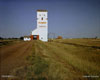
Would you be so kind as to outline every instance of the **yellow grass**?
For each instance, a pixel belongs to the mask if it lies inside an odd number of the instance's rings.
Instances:
[[[34,80],[32,79],[41,80],[99,80],[100,78],[100,48],[99,50],[100,44],[100,39],[66,39],[62,40],[54,40],[51,42],[33,41],[34,44],[33,47],[32,55],[27,58],[28,62],[28,67],[27,65],[26,73],[23,78],[26,78],[23,80]],[[91,46],[95,46],[97,48],[95,48]],[[91,76],[89,77],[83,77],[85,76]],[[19,68],[19,72],[21,71]],[[18,69],[17,70],[18,72]],[[18,77],[18,74],[17,75]],[[98,77],[95,77],[96,76]]]

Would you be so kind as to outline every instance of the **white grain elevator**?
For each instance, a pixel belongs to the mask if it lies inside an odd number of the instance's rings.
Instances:
[[[48,40],[48,11],[46,10],[37,10],[37,28],[36,29],[32,31],[32,34],[31,39],[39,39],[39,40],[47,42]]]

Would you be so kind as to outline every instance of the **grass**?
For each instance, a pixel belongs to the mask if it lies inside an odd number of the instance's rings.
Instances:
[[[6,45],[12,43],[12,41],[10,40],[0,40],[0,46]]]
[[[12,45],[12,44],[20,41],[22,40],[11,40],[7,39],[9,40],[0,40],[0,47],[8,45]]]
[[[20,68],[14,70],[13,74],[19,78],[19,80],[23,80],[21,79],[28,80],[99,80],[100,78],[100,53],[100,49],[96,48],[92,48],[91,46],[98,46],[99,48],[100,43],[98,38],[97,40],[91,39],[90,40],[84,39],[74,39],[68,40],[70,39],[67,39],[63,40],[55,40],[51,42],[47,42],[45,43],[41,41],[34,41],[33,44],[32,54],[25,59],[28,61],[27,66],[24,66]],[[82,77],[84,76],[99,76],[99,77]],[[85,46],[76,46],[78,45],[84,45]],[[73,44],[68,44],[68,43],[72,43]],[[77,45],[73,45],[76,44],[78,44]],[[88,47],[85,47],[86,46]]]

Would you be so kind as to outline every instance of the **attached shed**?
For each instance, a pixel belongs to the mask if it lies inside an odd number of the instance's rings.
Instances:
[[[30,36],[31,40],[39,40],[39,35],[32,35]]]

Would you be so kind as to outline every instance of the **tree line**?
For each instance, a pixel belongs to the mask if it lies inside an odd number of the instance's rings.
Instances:
[[[0,37],[0,40],[23,40],[24,37],[22,36],[18,38],[14,37],[4,38],[5,37]]]

